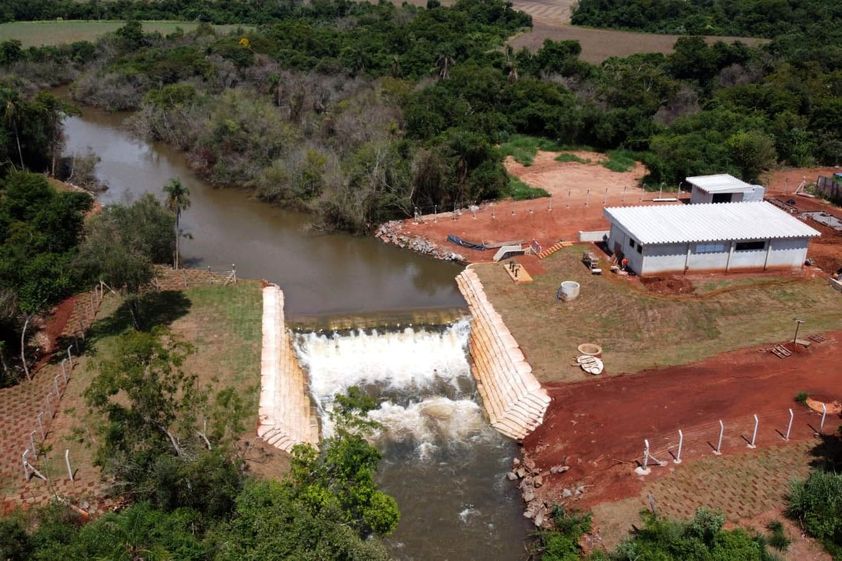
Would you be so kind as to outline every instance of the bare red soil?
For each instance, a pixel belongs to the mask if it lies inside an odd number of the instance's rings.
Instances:
[[[579,506],[584,507],[638,495],[645,481],[681,468],[672,462],[676,449],[679,429],[683,430],[685,439],[682,457],[685,463],[711,455],[718,439],[720,418],[726,425],[723,454],[752,453],[747,444],[754,426],[753,414],[760,418],[757,447],[782,445],[790,407],[796,412],[790,440],[802,440],[812,438],[821,416],[794,402],[794,396],[802,391],[831,400],[842,398],[842,371],[839,367],[839,345],[842,340],[842,332],[826,333],[827,341],[812,344],[809,348],[797,347],[791,357],[782,360],[768,351],[768,347],[756,347],[728,353],[694,364],[572,384],[550,384],[545,387],[553,398],[544,423],[524,441],[524,453],[545,470],[558,464],[570,465],[570,470],[563,474],[546,476],[539,492],[546,501],[559,502],[564,488],[583,484],[587,487]],[[644,439],[649,439],[653,456],[667,462],[670,467],[654,467],[648,477],[637,477],[633,471],[642,456]],[[828,415],[824,432],[831,433],[840,423],[839,416]]]
[[[534,240],[547,247],[561,240],[578,241],[579,231],[604,230],[609,226],[603,215],[603,206],[616,206],[624,204],[650,204],[656,193],[646,193],[637,186],[647,170],[640,164],[628,172],[614,172],[600,165],[605,156],[597,153],[577,151],[575,155],[587,159],[591,163],[559,162],[554,159],[557,153],[539,151],[531,166],[525,166],[508,158],[505,164],[508,173],[531,186],[545,189],[552,196],[538,199],[522,201],[505,200],[483,205],[475,214],[465,210],[458,215],[451,212],[424,216],[417,222],[411,219],[403,221],[400,226],[400,234],[424,239],[444,249],[462,254],[468,262],[490,262],[497,250],[472,250],[447,242],[447,235],[452,234],[469,241],[479,243],[521,242],[528,244]]]

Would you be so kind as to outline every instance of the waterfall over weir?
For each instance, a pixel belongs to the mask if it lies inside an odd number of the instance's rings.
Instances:
[[[375,442],[383,455],[378,479],[384,490],[397,498],[402,520],[389,540],[394,558],[402,560],[512,560],[521,558],[525,524],[517,491],[505,477],[516,451],[515,444],[498,433],[486,420],[470,370],[468,348],[471,326],[467,319],[443,326],[398,329],[354,330],[328,334],[311,332],[294,334],[294,348],[303,369],[308,372],[310,392],[320,411],[323,437],[331,434],[328,414],[337,395],[356,385],[380,399],[380,406],[368,414],[382,425]]]
[[[326,335],[314,333],[300,334],[296,337],[295,349],[301,364],[309,373],[310,391],[322,414],[323,434],[329,437],[331,429],[328,415],[335,395],[345,393],[350,386],[359,386],[382,400],[380,407],[369,414],[383,426],[377,439],[406,446],[414,444],[422,456],[427,455],[431,448],[444,444],[451,445],[490,436],[493,431],[484,420],[482,409],[477,402],[476,389],[470,373],[467,352],[470,324],[466,319],[450,325],[415,329],[354,331]]]

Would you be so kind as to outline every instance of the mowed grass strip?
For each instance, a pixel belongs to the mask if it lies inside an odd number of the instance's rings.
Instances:
[[[541,262],[546,273],[535,276],[532,284],[514,285],[500,264],[482,264],[472,266],[482,281],[489,298],[518,342],[540,381],[548,382],[580,381],[588,377],[574,363],[579,343],[592,342],[602,346],[607,375],[638,372],[650,368],[690,363],[738,348],[788,340],[792,338],[795,316],[807,320],[802,327],[803,335],[842,328],[842,298],[822,279],[804,279],[782,276],[780,282],[771,284],[768,276],[758,277],[755,283],[736,283],[727,289],[701,296],[662,296],[647,291],[635,281],[608,273],[608,262],[603,262],[604,276],[591,276],[581,261],[582,251],[588,247],[579,245],[561,251]],[[556,300],[556,291],[564,279],[581,283],[579,299],[566,303]]]
[[[93,41],[104,35],[115,31],[124,25],[125,21],[95,20],[59,20],[55,21],[20,21],[0,24],[0,41],[15,40],[20,41],[23,47],[51,46],[71,43],[79,41]],[[195,22],[167,21],[142,21],[144,32],[159,32],[165,35],[173,33],[179,28],[187,32],[194,30],[199,24]],[[226,25],[215,25],[214,28],[223,34],[239,28],[248,29],[248,26]]]

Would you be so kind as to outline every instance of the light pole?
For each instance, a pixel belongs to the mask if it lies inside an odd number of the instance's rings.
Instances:
[[[795,333],[793,341],[794,344],[797,343],[798,334],[801,323],[802,324],[806,321],[796,318],[794,320],[796,323]]]

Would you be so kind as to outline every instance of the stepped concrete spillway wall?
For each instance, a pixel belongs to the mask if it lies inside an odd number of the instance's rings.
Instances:
[[[297,444],[304,443],[318,446],[319,436],[318,418],[314,410],[308,390],[307,378],[298,363],[284,319],[284,299],[282,291],[275,285],[267,285],[263,290],[261,380],[257,435],[275,447],[288,452]]]
[[[470,345],[471,367],[480,394],[491,425],[504,435],[519,440],[524,438],[542,423],[550,398],[535,377],[518,344],[487,297],[480,280],[474,271],[468,268],[455,278],[460,290],[467,302],[473,319],[471,327]]]

